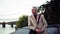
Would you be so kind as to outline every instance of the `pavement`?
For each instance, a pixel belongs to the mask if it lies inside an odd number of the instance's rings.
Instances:
[[[23,27],[25,28],[20,28],[20,29],[9,34],[29,34],[29,30],[30,31],[28,27]],[[48,28],[47,29],[47,33],[50,34],[58,34],[58,28],[54,27],[50,27]]]

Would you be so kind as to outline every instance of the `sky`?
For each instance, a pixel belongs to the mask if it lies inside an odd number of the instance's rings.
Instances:
[[[18,20],[20,16],[25,15],[31,15],[31,10],[33,6],[39,7],[39,6],[43,4],[47,1],[51,1],[49,0],[0,0],[0,22],[4,21],[8,22],[6,21],[14,21]]]

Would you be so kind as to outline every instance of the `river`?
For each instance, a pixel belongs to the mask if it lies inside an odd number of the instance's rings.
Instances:
[[[4,29],[0,23],[0,34],[8,34],[14,31],[15,31],[15,24],[13,28],[9,25],[7,23],[5,28]]]

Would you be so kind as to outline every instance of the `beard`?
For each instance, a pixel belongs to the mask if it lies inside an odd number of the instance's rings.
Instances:
[[[37,14],[38,13],[34,13],[32,14],[36,16]]]

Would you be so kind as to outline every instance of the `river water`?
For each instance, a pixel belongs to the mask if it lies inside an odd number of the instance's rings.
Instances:
[[[13,28],[9,25],[7,23],[5,28],[4,29],[0,23],[0,34],[8,34],[15,31],[15,24]]]

